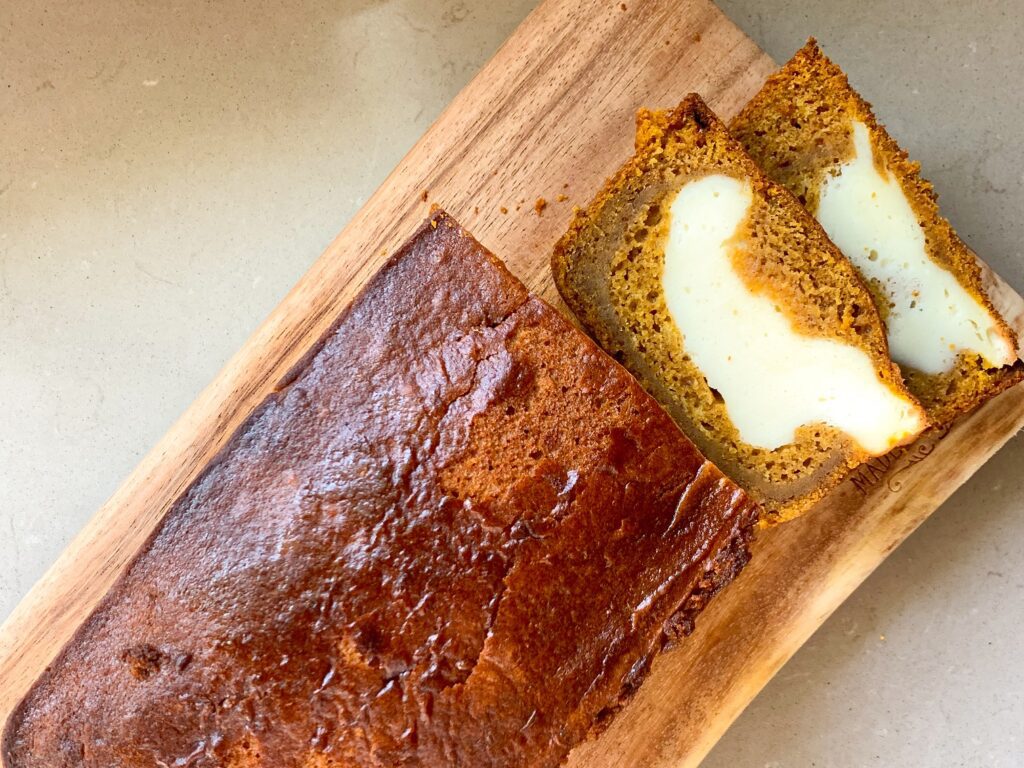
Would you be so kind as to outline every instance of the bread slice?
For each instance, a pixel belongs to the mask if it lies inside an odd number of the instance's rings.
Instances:
[[[864,283],[816,222],[785,189],[767,179],[697,95],[692,94],[672,112],[639,112],[636,154],[609,181],[586,210],[580,210],[553,252],[552,265],[557,287],[572,310],[603,347],[624,364],[665,407],[702,451],[764,506],[769,523],[799,515],[859,463],[913,438],[927,423],[922,409],[905,389],[898,369],[889,358],[882,323]]]
[[[812,38],[762,89],[733,121],[730,130],[770,177],[787,187],[815,214],[830,236],[858,268],[872,290],[886,324],[892,356],[901,367],[911,391],[921,400],[934,424],[945,424],[1022,378],[1015,334],[995,309],[983,287],[981,271],[974,253],[963,243],[940,212],[932,185],[920,177],[919,169],[877,121],[869,104],[853,90],[841,69],[828,59]]]

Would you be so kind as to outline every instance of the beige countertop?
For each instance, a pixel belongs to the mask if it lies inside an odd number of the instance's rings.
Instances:
[[[105,0],[80,4],[10,0],[0,5],[0,504],[0,620],[6,615],[77,531],[292,285],[430,123],[532,7],[532,0],[339,0],[183,2],[126,4]],[[1024,438],[1015,438],[877,570],[772,681],[708,758],[707,766],[1024,766]],[[1024,47],[1024,7],[1019,0],[800,3],[792,0],[721,0],[724,11],[780,62],[812,34],[837,58],[940,191],[945,211],[965,239],[1018,290],[1024,288]]]

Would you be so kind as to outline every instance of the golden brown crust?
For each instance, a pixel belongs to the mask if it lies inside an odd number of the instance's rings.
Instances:
[[[701,455],[635,381],[548,305],[529,294],[494,257],[440,211],[369,283],[315,350],[237,433],[219,456],[173,506],[148,544],[11,716],[1,748],[7,768],[157,768],[174,765],[248,767],[556,766],[574,745],[604,725],[641,682],[655,653],[691,626],[693,614],[743,566],[756,514],[755,504]]]
[[[637,119],[636,154],[605,185],[585,211],[578,209],[569,229],[556,246],[551,261],[557,287],[585,327],[660,400],[702,450],[762,503],[771,523],[801,514],[867,455],[846,436],[827,425],[809,425],[799,430],[795,443],[773,451],[756,450],[741,441],[721,399],[686,355],[681,336],[668,315],[661,288],[664,228],[661,204],[688,179],[719,172],[750,181],[754,197],[744,249],[737,249],[738,270],[751,289],[770,297],[802,332],[839,339],[866,351],[885,383],[911,401],[897,367],[890,361],[880,318],[859,275],[789,192],[766,178],[700,98],[691,94],[677,109],[665,112],[640,111]]]
[[[930,258],[953,273],[966,290],[996,317],[1001,334],[1016,347],[1016,334],[994,308],[984,288],[977,258],[940,213],[933,185],[921,177],[919,164],[911,160],[874,116],[871,106],[850,85],[846,74],[824,55],[813,38],[767,81],[763,87],[730,124],[730,130],[770,177],[792,191],[813,213],[817,208],[817,196],[824,176],[852,155],[852,123],[856,120],[867,125],[876,162],[897,179],[922,225]],[[909,387],[925,407],[933,424],[942,425],[1024,378],[1023,365],[991,370],[978,355],[962,354],[951,373],[930,376],[910,369],[904,371]],[[888,309],[882,301],[882,315]]]

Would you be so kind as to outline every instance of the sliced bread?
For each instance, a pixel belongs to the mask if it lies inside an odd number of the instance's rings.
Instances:
[[[1018,361],[1017,338],[985,293],[977,257],[941,215],[932,185],[920,176],[919,170],[876,119],[869,104],[851,87],[844,72],[823,54],[813,39],[773,76],[731,124],[730,130],[770,177],[790,189],[819,220],[833,241],[855,265],[871,289],[886,326],[891,355],[901,367],[910,390],[923,403],[933,424],[944,424],[1021,379],[1024,368]]]
[[[701,450],[763,505],[769,523],[798,516],[860,462],[911,439],[927,425],[923,410],[905,388],[900,373],[889,357],[882,322],[861,277],[789,191],[766,178],[701,99],[693,93],[671,112],[640,111],[635,155],[612,177],[586,210],[580,210],[553,252],[552,265],[556,283],[565,301],[600,344],[624,364],[664,406]]]

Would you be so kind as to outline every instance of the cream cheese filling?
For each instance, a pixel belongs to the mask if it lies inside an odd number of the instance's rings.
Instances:
[[[853,122],[854,157],[823,179],[816,216],[833,241],[866,277],[877,281],[891,304],[886,321],[890,353],[896,362],[932,375],[951,371],[961,350],[978,353],[992,366],[1010,365],[1017,357],[1016,350],[1004,336],[991,312],[963,288],[954,275],[927,257],[924,232],[897,179],[890,172],[880,173],[876,166],[867,126],[858,120]]]
[[[744,443],[770,450],[793,442],[798,426],[824,422],[848,434],[869,453],[879,455],[923,429],[923,417],[919,408],[880,379],[866,352],[843,342],[800,334],[769,298],[752,292],[734,268],[731,253],[743,245],[741,228],[754,199],[749,182],[722,175],[711,175],[686,183],[671,203],[662,279],[667,308],[684,339],[687,354],[722,397],[729,416]]]

